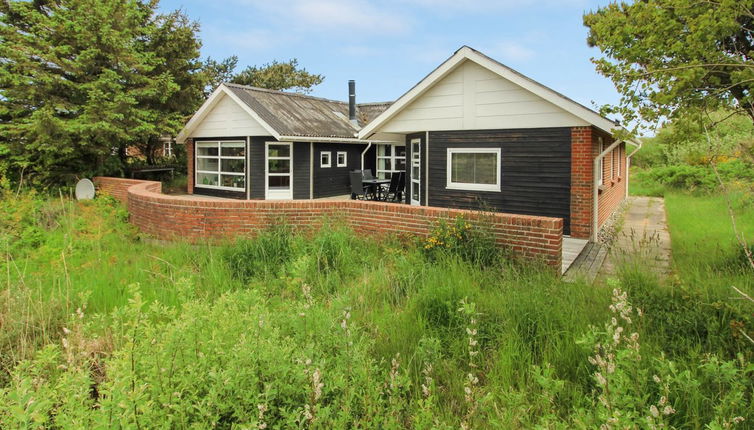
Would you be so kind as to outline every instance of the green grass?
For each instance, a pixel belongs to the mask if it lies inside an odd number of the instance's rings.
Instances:
[[[438,238],[458,237],[450,249],[427,248],[425,242],[404,237],[360,237],[331,218],[320,231],[295,235],[282,220],[254,239],[219,245],[153,242],[125,223],[125,211],[112,198],[80,203],[28,195],[6,197],[0,213],[0,243],[4,244],[3,283],[0,293],[0,428],[71,426],[98,427],[258,427],[260,420],[273,428],[458,428],[463,421],[475,428],[594,428],[607,420],[589,359],[598,343],[612,342],[603,329],[613,314],[609,309],[612,286],[566,283],[544,268],[510,261],[489,246],[483,229],[454,236],[464,225],[463,221],[437,227]],[[748,415],[752,410],[748,363],[751,348],[726,326],[742,312],[723,304],[696,306],[696,277],[682,293],[653,277],[622,278],[630,299],[648,314],[633,326],[640,333],[643,361],[629,360],[620,348],[615,358],[617,369],[610,396],[629,428],[644,420],[648,406],[661,397],[652,375],[667,377],[667,394],[678,413],[667,419],[680,428],[701,428],[731,414]],[[316,396],[315,369],[323,381],[322,394]],[[709,353],[719,358],[717,364],[703,365]],[[306,420],[306,405],[316,418]],[[665,360],[673,360],[674,375]],[[479,379],[469,383],[469,372]]]
[[[701,291],[707,291],[719,297],[732,294],[731,285],[748,291],[754,291],[754,276],[751,271],[745,270],[740,247],[737,243],[728,209],[728,204],[725,195],[697,196],[676,192],[666,194],[665,203],[671,239],[673,262],[678,276],[686,283]],[[737,228],[750,245],[754,242],[754,201],[751,196],[739,193],[731,196]]]

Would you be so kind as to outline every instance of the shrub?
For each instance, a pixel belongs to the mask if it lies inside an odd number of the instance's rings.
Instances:
[[[430,260],[437,260],[439,255],[455,255],[468,262],[482,266],[488,266],[498,263],[501,257],[501,251],[496,244],[495,238],[489,225],[483,220],[476,224],[472,224],[461,215],[452,220],[439,219],[424,244],[425,253]]]
[[[711,166],[704,165],[673,164],[636,171],[636,178],[642,189],[648,189],[667,188],[681,190],[696,191],[706,193],[713,192],[719,188],[719,182]],[[738,159],[732,159],[719,163],[717,166],[721,179],[725,182],[741,181],[750,183],[754,181],[754,166]]]

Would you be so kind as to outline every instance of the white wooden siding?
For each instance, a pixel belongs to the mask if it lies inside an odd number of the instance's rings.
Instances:
[[[230,97],[223,95],[221,99],[214,105],[191,134],[192,137],[223,137],[246,136],[266,136],[270,133],[254,119]]]
[[[462,63],[379,129],[380,132],[407,133],[422,131],[485,129],[560,127],[585,126],[587,122],[571,114],[538,96],[474,62],[466,60]]]

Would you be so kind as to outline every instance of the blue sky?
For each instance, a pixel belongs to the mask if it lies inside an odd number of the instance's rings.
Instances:
[[[463,45],[468,45],[536,80],[590,107],[618,101],[618,96],[610,81],[596,73],[590,58],[600,54],[586,44],[587,29],[582,25],[582,14],[609,2],[585,0],[328,0],[162,0],[162,10],[182,9],[201,24],[202,55],[220,59],[234,54],[239,57],[239,67],[295,58],[308,70],[325,76],[325,82],[314,89],[312,95],[341,100],[347,100],[347,79],[356,79],[358,102],[394,101]]]

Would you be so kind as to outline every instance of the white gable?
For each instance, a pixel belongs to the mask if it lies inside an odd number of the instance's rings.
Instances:
[[[219,93],[220,98],[210,109],[193,129],[188,137],[216,137],[239,136],[267,136],[271,133],[257,121],[233,99],[224,93]]]
[[[379,128],[380,132],[406,133],[419,131],[524,128],[586,126],[587,122],[524,88],[472,61],[466,60],[433,85]]]

